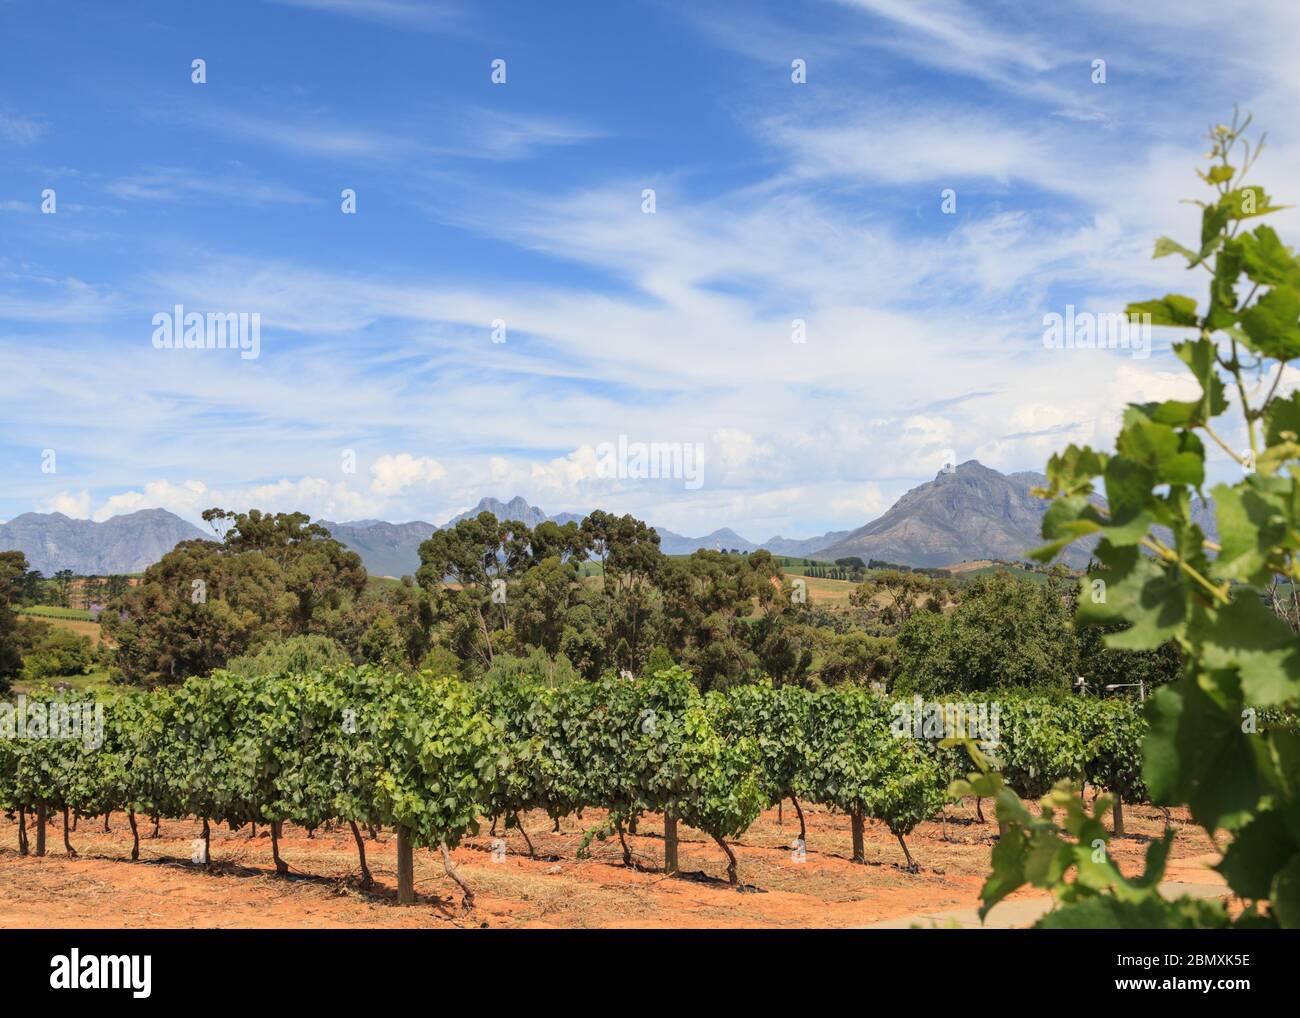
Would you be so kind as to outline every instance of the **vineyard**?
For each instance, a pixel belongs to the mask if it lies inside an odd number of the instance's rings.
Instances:
[[[92,616],[90,612],[82,609],[45,605],[35,605],[21,608],[19,613],[43,618],[81,621],[85,622],[92,621]]]
[[[485,823],[516,831],[533,850],[522,816],[543,810],[558,831],[560,818],[599,813],[577,850],[581,856],[594,841],[618,838],[625,864],[633,863],[627,840],[642,815],[663,815],[663,873],[678,872],[678,822],[710,836],[728,859],[727,882],[742,887],[732,846],[766,807],[790,800],[807,844],[802,803],[833,809],[852,832],[852,861],[862,862],[864,823],[877,820],[893,834],[908,872],[918,869],[906,839],[919,823],[944,815],[950,787],[971,769],[964,747],[944,736],[964,733],[959,708],[997,729],[982,744],[1000,760],[1007,785],[1026,798],[1041,796],[1060,780],[1086,781],[1113,795],[1115,827],[1122,831],[1120,804],[1144,801],[1139,749],[1145,726],[1138,703],[1128,699],[1015,697],[978,705],[924,705],[852,688],[817,691],[757,684],[703,695],[680,668],[643,678],[547,686],[521,678],[479,687],[426,673],[412,678],[363,667],[268,677],[237,677],[223,672],[167,691],[94,696],[69,694],[28,701],[10,722],[38,735],[69,717],[84,719],[74,737],[0,739],[0,803],[17,822],[20,854],[44,854],[47,818],[61,813],[65,852],[73,856],[69,819],[124,812],[133,835],[132,860],[138,858],[142,823],[190,816],[202,825],[203,860],[209,863],[212,825],[267,825],[278,872],[288,872],[278,844],[282,825],[349,828],[355,840],[363,887],[371,885],[362,831],[389,827],[398,833],[398,900],[414,901],[412,854],[417,847],[436,850],[471,908],[474,892],[456,873],[448,852]]]

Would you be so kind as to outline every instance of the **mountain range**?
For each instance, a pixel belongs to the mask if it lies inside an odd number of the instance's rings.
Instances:
[[[360,555],[367,570],[372,575],[395,576],[414,574],[419,566],[419,545],[435,531],[451,527],[463,520],[475,517],[484,511],[489,512],[501,520],[520,520],[531,528],[548,519],[561,524],[571,521],[581,522],[583,515],[571,513],[547,514],[518,496],[506,502],[490,497],[482,498],[474,508],[457,515],[442,525],[419,521],[397,523],[375,520],[350,521],[341,523],[324,520],[319,521],[339,541]]]
[[[831,559],[854,556],[915,566],[939,567],[964,561],[986,559],[1016,560],[1024,558],[1027,551],[1041,544],[1041,520],[1048,504],[1030,493],[1034,487],[1047,484],[1046,475],[1030,472],[1003,474],[972,460],[940,472],[933,481],[908,491],[882,516],[825,547],[812,557]],[[1061,558],[1064,563],[1078,568],[1086,565],[1093,542],[1077,542],[1066,549]]]
[[[68,569],[79,575],[109,575],[141,572],[182,541],[213,536],[165,509],[146,509],[110,518],[102,522],[71,518],[61,513],[26,513],[0,525],[0,550],[23,550],[30,567],[49,577],[59,570]]]
[[[662,552],[669,555],[690,554],[698,549],[710,549],[751,552],[764,548],[774,554],[795,557],[813,557],[821,549],[848,535],[850,531],[838,531],[807,539],[792,539],[776,536],[758,545],[742,537],[730,528],[722,528],[700,537],[686,537],[661,527],[656,527]]]
[[[775,554],[829,561],[849,555],[920,567],[934,567],[985,559],[1017,560],[1042,542],[1039,531],[1047,503],[1030,494],[1032,488],[1046,483],[1045,475],[1029,472],[1003,474],[971,459],[906,492],[884,515],[852,531],[834,531],[813,538],[793,539],[776,536],[758,545],[725,527],[699,537],[687,537],[657,526],[664,554],[689,554],[700,548],[752,552],[762,548]],[[92,575],[140,572],[182,540],[212,537],[165,509],[147,509],[97,522],[72,519],[60,513],[27,513],[0,525],[0,550],[23,550],[31,567],[49,576],[61,568]],[[342,543],[359,554],[370,574],[390,576],[413,574],[419,567],[419,545],[434,532],[486,511],[501,519],[518,519],[533,527],[546,519],[561,523],[581,520],[584,515],[568,512],[550,515],[518,496],[506,502],[489,497],[442,525],[421,521],[398,523],[369,519],[343,522],[319,521]],[[1061,561],[1076,568],[1087,564],[1092,542],[1078,542],[1067,550]],[[1212,506],[1198,505],[1193,515],[1210,536],[1214,534]]]

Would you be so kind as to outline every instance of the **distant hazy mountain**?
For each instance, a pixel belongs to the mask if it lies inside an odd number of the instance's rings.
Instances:
[[[70,518],[60,513],[27,513],[0,525],[0,550],[23,550],[31,567],[48,576],[64,568],[84,576],[141,572],[185,539],[213,539],[213,535],[162,509],[149,509],[111,518],[103,523]],[[319,521],[339,541],[359,554],[370,574],[396,576],[412,574],[419,568],[419,545],[441,527],[424,521],[397,523],[370,519],[343,522]],[[567,512],[551,518],[519,497],[507,503],[486,497],[471,511],[458,515],[444,527],[487,510],[502,519],[520,519],[532,526],[548,518],[562,523],[583,518]]]
[[[1030,494],[1033,488],[1048,484],[1044,474],[1028,471],[1004,474],[971,460],[907,492],[886,514],[809,557],[830,560],[850,555],[913,566],[934,567],[986,559],[1018,560],[1044,543],[1040,523],[1049,503]],[[1098,540],[1094,537],[1073,542],[1056,560],[1075,568],[1085,567]],[[1191,517],[1212,540],[1218,536],[1213,502],[1194,500]],[[1092,500],[1103,509],[1108,503],[1099,495]]]
[[[1031,472],[1003,474],[971,460],[907,492],[886,514],[860,528],[803,539],[772,538],[759,545],[724,527],[701,537],[688,537],[657,527],[663,553],[682,556],[703,548],[752,552],[763,547],[774,554],[827,560],[856,555],[912,566],[941,566],[983,559],[1017,560],[1042,543],[1040,522],[1048,504],[1030,495],[1031,488],[1045,484],[1045,476]],[[183,540],[212,536],[164,509],[150,509],[112,518],[100,524],[59,514],[26,513],[0,526],[0,550],[18,549],[25,553],[32,567],[48,575],[66,567],[79,574],[139,573]],[[339,541],[359,554],[370,574],[396,576],[414,574],[419,566],[419,545],[436,531],[486,511],[501,519],[518,519],[533,527],[547,519],[563,524],[584,518],[571,512],[550,515],[518,496],[507,502],[485,497],[475,507],[440,526],[422,521],[395,523],[371,519],[339,523],[320,521]],[[1075,568],[1085,565],[1095,541],[1080,541],[1069,548],[1061,560]],[[1197,502],[1192,515],[1211,539],[1216,535],[1213,505]]]
[[[660,538],[660,548],[663,553],[669,555],[688,555],[699,549],[716,550],[733,550],[743,552],[751,552],[757,550],[759,546],[741,537],[729,528],[723,528],[697,538],[680,535],[661,527],[654,527]]]
[[[147,509],[111,518],[101,523],[70,518],[61,513],[25,513],[0,526],[0,550],[20,550],[25,554],[30,566],[48,576],[66,568],[79,575],[98,575],[138,573],[154,563],[181,541],[195,539],[211,539],[211,535],[164,509]]]
[[[506,502],[490,497],[482,498],[474,508],[459,514],[441,526],[421,521],[396,524],[383,521],[367,520],[338,523],[323,520],[319,521],[336,539],[361,556],[367,571],[373,575],[395,576],[412,575],[420,568],[419,547],[434,531],[451,527],[462,520],[475,518],[482,512],[490,512],[500,520],[518,520],[533,528],[547,519],[562,524],[571,521],[580,522],[584,516],[571,513],[549,515],[518,496]]]
[[[968,560],[993,559],[1016,560],[1042,544],[1041,521],[1048,503],[1029,494],[1033,487],[1047,483],[1044,475],[1028,472],[1004,474],[970,460],[907,492],[882,516],[812,556],[825,561],[852,555],[914,566],[936,567]],[[1092,542],[1072,544],[1061,560],[1077,568],[1086,564]]]
[[[320,520],[320,524],[326,528],[336,540],[361,556],[367,572],[373,575],[398,577],[415,573],[420,564],[418,550],[421,543],[439,529],[435,524],[419,521],[398,524],[374,520],[352,521],[342,523]]]
[[[518,520],[533,528],[548,518],[544,511],[531,505],[522,497],[516,496],[507,503],[491,496],[482,498],[474,508],[453,517],[446,525],[450,527],[463,520],[471,519],[486,511],[492,513],[499,520]]]
[[[760,549],[765,549],[776,555],[796,557],[813,557],[813,554],[845,537],[850,531],[836,531],[817,537],[802,539],[789,539],[778,536],[758,544],[742,537],[730,528],[722,528],[700,537],[687,537],[661,527],[655,527],[661,539],[660,545],[662,553],[670,555],[688,555],[699,549],[712,550],[733,550],[741,552],[753,552]]]
[[[550,514],[517,496],[506,502],[493,497],[483,497],[474,508],[455,516],[442,526],[421,522],[394,524],[370,520],[339,523],[319,521],[341,542],[361,555],[368,571],[372,574],[398,576],[415,573],[419,566],[418,546],[435,531],[475,517],[486,510],[501,520],[519,520],[531,527],[548,520],[561,524],[571,521],[580,523],[585,514],[566,513]],[[721,528],[701,537],[687,537],[658,526],[662,552],[671,555],[691,554],[698,549],[719,549],[751,552],[765,546],[775,554],[806,556],[844,536],[847,530],[803,540],[776,538],[761,546],[740,536],[731,528]]]
[[[799,558],[811,558],[821,551],[837,543],[849,535],[851,531],[834,531],[817,537],[802,539],[789,539],[778,536],[766,541],[760,546],[775,555]]]

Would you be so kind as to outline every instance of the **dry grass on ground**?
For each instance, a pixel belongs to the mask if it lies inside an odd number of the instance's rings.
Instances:
[[[189,863],[199,824],[189,820],[164,820],[160,839],[142,838],[141,862],[129,863],[130,836],[125,815],[114,814],[111,834],[102,833],[102,820],[82,820],[70,836],[79,858],[64,858],[60,824],[50,825],[45,859],[18,856],[16,823],[0,820],[0,880],[7,889],[0,906],[0,927],[851,927],[900,916],[974,906],[997,826],[976,822],[972,803],[949,808],[947,825],[925,823],[907,839],[922,872],[907,873],[897,841],[879,824],[868,825],[865,866],[851,863],[848,818],[809,808],[806,860],[797,862],[789,846],[799,830],[788,801],[782,825],[769,809],[735,845],[744,893],[725,885],[725,857],[711,839],[689,828],[681,828],[681,876],[671,879],[658,870],[662,861],[661,819],[645,816],[631,842],[635,867],[624,867],[617,838],[594,842],[590,860],[574,858],[585,829],[600,823],[599,810],[563,819],[558,834],[542,812],[524,819],[539,858],[529,859],[517,832],[510,831],[505,861],[494,862],[487,827],[453,852],[456,865],[478,895],[474,911],[462,912],[458,889],[445,874],[436,852],[416,852],[417,905],[406,909],[395,905],[395,840],[388,832],[365,844],[376,889],[362,892],[354,843],[347,827],[310,838],[299,828],[287,826],[281,852],[293,871],[288,878],[275,876],[268,832],[213,830],[213,871]],[[1163,828],[1162,814],[1152,807],[1126,807],[1128,835],[1112,844],[1124,872],[1140,871],[1146,846]],[[1215,877],[1204,868],[1212,845],[1176,810],[1177,839],[1168,878],[1204,882]]]

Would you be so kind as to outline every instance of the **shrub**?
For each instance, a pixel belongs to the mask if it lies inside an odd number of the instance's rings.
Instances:
[[[30,649],[24,658],[23,677],[27,682],[41,682],[52,678],[83,675],[92,670],[98,660],[98,655],[89,638],[63,628],[46,626],[46,631],[39,633],[33,641]]]
[[[348,665],[350,660],[345,650],[332,638],[317,634],[283,638],[263,644],[252,653],[232,659],[225,668],[229,673],[245,677],[293,674],[305,674],[316,670]]]

